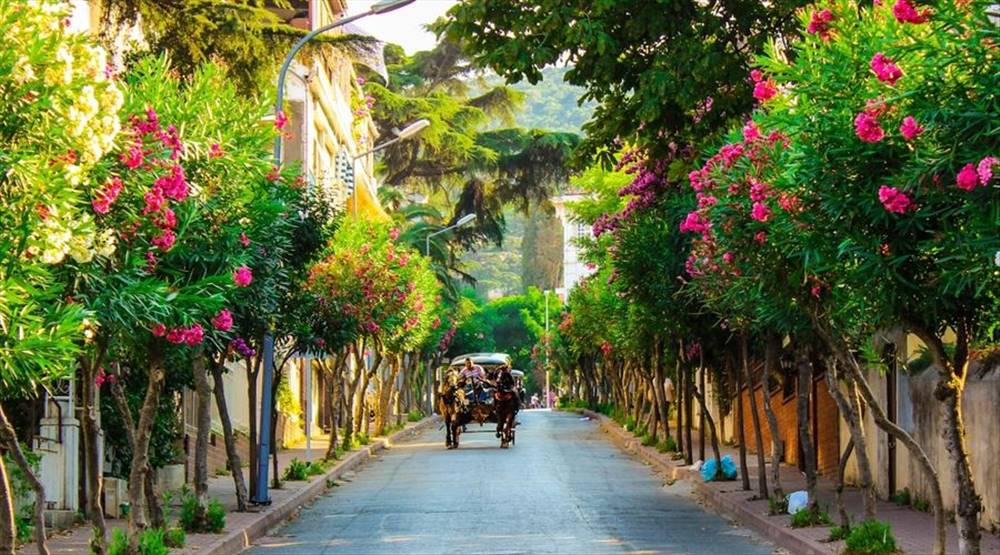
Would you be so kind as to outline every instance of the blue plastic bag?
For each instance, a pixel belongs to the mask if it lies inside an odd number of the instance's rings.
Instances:
[[[704,481],[713,481],[718,479],[718,465],[715,459],[708,459],[701,467],[700,472]],[[737,466],[729,455],[726,455],[721,458],[722,477],[727,480],[732,480],[736,478],[737,474]]]

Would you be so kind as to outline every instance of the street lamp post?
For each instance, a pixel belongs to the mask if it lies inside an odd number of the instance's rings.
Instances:
[[[544,347],[545,351],[544,363],[545,365],[545,401],[547,409],[551,409],[550,394],[549,396],[550,386],[549,351],[550,346],[549,327],[549,290],[544,290],[545,300],[545,336],[546,338]]]
[[[267,325],[263,341],[263,384],[261,396],[261,404],[257,459],[257,485],[254,498],[250,502],[259,505],[269,505],[271,501],[268,488],[268,461],[270,453],[270,434],[272,405],[271,384],[273,380],[274,364],[274,339],[269,325]],[[318,35],[368,16],[389,12],[409,4],[415,0],[378,0],[365,12],[344,18],[312,31],[300,39],[288,53],[282,65],[278,76],[275,109],[275,114],[282,112],[285,80],[295,56],[305,45]],[[280,135],[275,140],[273,151],[273,161],[275,168],[281,165],[282,139]]]
[[[476,213],[471,213],[463,216],[454,224],[432,233],[428,234],[425,238],[425,254],[429,259],[430,242],[431,238],[435,236],[468,224],[476,219]],[[432,416],[434,408],[433,397],[434,399],[434,390],[433,369],[429,364],[426,370],[428,406],[427,414]]]
[[[382,150],[392,145],[402,141],[408,140],[420,134],[426,128],[430,125],[430,121],[426,119],[420,119],[412,123],[401,130],[392,130],[397,137],[376,146],[368,151],[355,155],[352,160],[352,179],[353,199],[352,201],[353,213],[357,215],[357,201],[358,197],[357,186],[357,174],[355,166],[357,160]]]

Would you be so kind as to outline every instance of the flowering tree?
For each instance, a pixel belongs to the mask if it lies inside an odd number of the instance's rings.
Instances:
[[[749,218],[755,221],[762,239],[775,244],[791,263],[785,292],[805,309],[813,330],[856,381],[877,419],[912,450],[934,483],[936,474],[917,444],[885,420],[850,350],[868,341],[874,331],[899,325],[924,341],[940,374],[935,396],[942,402],[946,446],[950,454],[958,499],[956,511],[962,553],[978,552],[980,502],[975,490],[962,424],[961,395],[973,352],[990,344],[996,300],[989,286],[995,278],[990,266],[999,245],[993,220],[996,201],[988,190],[996,163],[996,138],[988,121],[995,120],[997,79],[988,62],[995,56],[988,4],[975,2],[918,7],[906,0],[862,10],[849,2],[839,2],[801,14],[806,36],[787,57],[771,49],[752,79],[758,83],[784,84],[763,87],[755,125],[787,136],[787,147],[776,153],[771,175],[758,179],[765,187],[749,185]],[[940,492],[933,488],[939,529],[938,552],[944,551]],[[955,333],[954,352],[945,348],[944,336],[949,329]]]
[[[346,403],[348,407],[344,443],[350,445],[355,428],[361,421],[362,396],[369,381],[379,369],[385,354],[395,355],[418,347],[433,325],[433,307],[437,303],[440,287],[424,258],[409,250],[394,245],[398,234],[388,223],[370,222],[351,218],[344,221],[333,237],[328,254],[311,268],[306,286],[317,298],[317,305],[327,322],[338,320],[357,346],[355,350],[355,373],[347,385],[348,396]],[[376,361],[371,370],[365,370],[362,355],[367,347],[374,350]],[[383,383],[395,382],[395,376],[389,376]]]
[[[65,29],[65,9],[53,1],[29,3],[0,0],[0,94],[4,99],[0,112],[0,283],[0,400],[31,396],[51,381],[71,377],[74,360],[82,340],[85,311],[61,300],[63,290],[53,276],[54,266],[70,259],[85,263],[98,251],[107,252],[115,248],[108,235],[99,233],[86,208],[84,193],[92,168],[113,145],[118,129],[117,112],[122,102],[121,93],[107,77],[104,51]],[[4,445],[33,486],[36,498],[35,528],[38,545],[44,550],[44,492],[21,451],[13,430],[0,404],[0,429]],[[13,513],[11,492],[0,490],[0,551],[13,551]],[[6,470],[0,461],[0,489],[8,485]]]

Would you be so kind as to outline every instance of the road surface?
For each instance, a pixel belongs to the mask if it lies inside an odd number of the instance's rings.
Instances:
[[[515,448],[502,451],[492,433],[463,433],[461,447],[453,452],[444,448],[443,431],[432,430],[384,452],[303,511],[298,518],[257,543],[249,552],[255,555],[293,554],[372,554],[563,553],[568,554],[663,553],[773,554],[774,548],[747,531],[735,527],[698,504],[683,480],[667,487],[659,477],[603,439],[597,425],[574,414],[543,411],[522,411]]]

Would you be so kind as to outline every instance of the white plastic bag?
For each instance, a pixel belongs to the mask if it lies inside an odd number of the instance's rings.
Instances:
[[[803,490],[792,492],[787,497],[787,507],[788,514],[792,515],[807,507],[808,503],[808,492]]]
[[[701,468],[703,461],[699,460],[697,460],[688,468],[694,472],[698,472]]]

